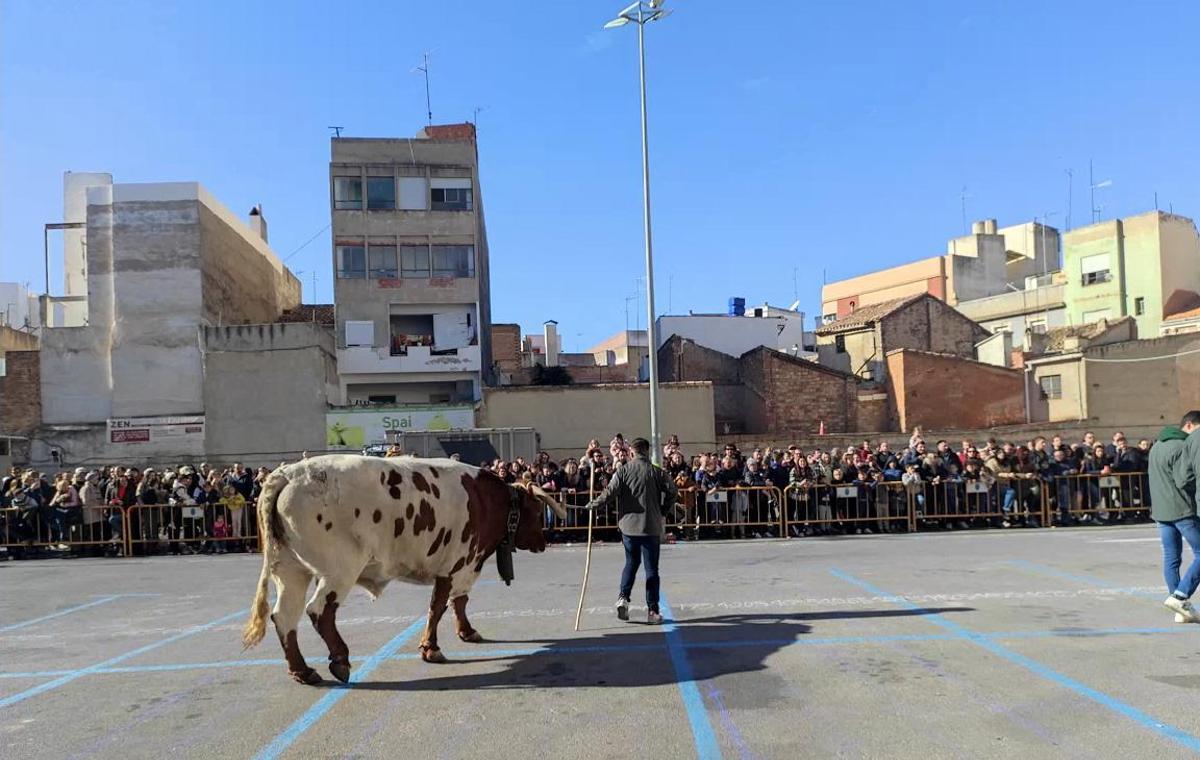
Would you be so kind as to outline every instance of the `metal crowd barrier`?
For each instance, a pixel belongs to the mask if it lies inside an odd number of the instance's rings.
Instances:
[[[912,505],[903,483],[892,481],[866,483],[830,484],[805,485],[798,483],[790,484],[784,491],[786,506],[784,518],[784,534],[796,537],[851,532],[898,532],[912,529]]]
[[[907,487],[913,508],[915,528],[940,526],[949,523],[963,523],[972,527],[983,525],[997,526],[1004,521],[1029,525],[1047,525],[1046,483],[1040,479],[1015,476],[983,480],[951,479],[927,482]]]
[[[771,486],[738,486],[707,491],[697,488],[680,489],[676,504],[664,515],[667,529],[687,539],[763,535],[782,536],[783,530],[781,505],[783,500],[780,490]],[[588,491],[553,494],[567,509],[567,519],[559,519],[546,509],[545,526],[552,538],[577,538],[588,529],[588,512],[570,507],[586,505],[592,496]],[[618,536],[617,510],[614,504],[595,510],[593,527],[599,540],[615,540]]]
[[[251,503],[238,510],[234,510],[221,503],[191,506],[159,505],[136,505],[126,509],[126,543],[130,554],[173,554],[206,552],[223,553],[233,550],[259,551],[259,538],[255,507]],[[217,536],[217,517],[223,518],[225,526]]]
[[[124,514],[120,507],[73,507],[64,509],[49,506],[29,509],[14,507],[0,509],[0,547],[6,548],[11,556],[22,556],[63,550],[100,555],[124,553]]]
[[[1146,473],[1078,474],[1054,477],[1048,488],[1053,514],[1064,523],[1133,519],[1148,517],[1150,506],[1150,497],[1148,477]]]

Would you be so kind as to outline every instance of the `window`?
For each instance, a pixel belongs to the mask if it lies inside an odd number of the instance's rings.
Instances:
[[[846,353],[845,340],[844,334],[839,334],[835,336],[835,349],[837,353]]]
[[[430,270],[429,247],[424,245],[417,246],[406,245],[400,246],[401,266],[401,277],[406,278],[430,278]]]
[[[1027,328],[1031,333],[1044,334],[1047,332],[1047,322],[1043,319],[1041,320],[1029,320]]]
[[[431,210],[448,211],[464,211],[472,209],[472,190],[468,188],[431,188]]]
[[[1110,281],[1112,279],[1109,267],[1110,255],[1105,253],[1081,257],[1081,266],[1082,284],[1086,286]]]
[[[388,278],[397,278],[397,249],[395,245],[385,244],[372,244],[368,248],[369,269],[368,276],[373,279]]]
[[[393,393],[392,395],[368,395],[368,402],[372,404],[396,404],[396,397]]]
[[[427,182],[425,176],[415,177],[404,176],[399,178],[399,208],[406,210],[426,210],[428,206],[429,194],[427,188]]]
[[[474,277],[474,251],[473,246],[465,245],[432,245],[433,277],[443,277],[466,278]]]
[[[396,191],[394,177],[367,177],[367,209],[372,210],[390,210],[396,208]]]
[[[337,278],[364,278],[366,274],[366,247],[360,243],[341,243],[336,246],[337,258]]]
[[[362,181],[360,177],[334,177],[334,205],[336,210],[359,210],[363,209],[362,200]]]
[[[1145,311],[1145,297],[1136,297],[1134,303],[1134,310],[1135,316],[1139,316],[1144,315]]]
[[[349,347],[354,346],[373,346],[374,322],[370,321],[358,321],[346,320],[344,328],[346,345]]]
[[[1044,399],[1061,399],[1062,395],[1061,384],[1061,375],[1049,375],[1039,378],[1039,384]]]

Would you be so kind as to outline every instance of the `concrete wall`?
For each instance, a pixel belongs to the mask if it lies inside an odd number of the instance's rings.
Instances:
[[[1109,310],[1109,319],[1115,319],[1125,315],[1124,280],[1124,239],[1121,220],[1110,220],[1065,232],[1063,237],[1064,255],[1063,269],[1066,275],[1066,301],[1068,305],[1068,324],[1085,324],[1084,313],[1105,309]],[[1081,265],[1083,257],[1105,253],[1109,258],[1110,281],[1084,285]],[[1157,271],[1157,262],[1141,262]]]
[[[210,325],[274,323],[283,312],[298,307],[301,299],[301,283],[291,272],[277,264],[273,256],[259,255],[247,238],[247,226],[238,221],[236,226],[213,209],[201,204],[199,208],[199,225],[204,318]]]
[[[1138,317],[1140,335],[1154,335],[1149,331],[1156,319],[1161,330],[1161,320],[1170,314],[1200,305],[1200,257],[1200,242],[1194,222],[1186,217],[1159,213],[1159,239],[1162,250],[1161,273],[1161,311],[1154,311],[1147,303],[1146,314]]]
[[[5,373],[0,378],[0,433],[24,436],[31,434],[41,422],[42,402],[41,396],[39,352],[34,350],[9,350],[5,356]]]
[[[1178,357],[1176,354],[1200,350],[1200,335],[1184,335],[1119,343],[1087,348],[1084,352],[1086,371],[1087,417],[1096,427],[1119,427],[1151,424],[1155,425],[1176,424],[1186,411],[1200,408],[1200,352]],[[1129,359],[1154,359],[1131,363]]]
[[[203,353],[205,424],[205,456],[211,460],[229,462],[238,459],[248,463],[277,463],[282,459],[294,458],[303,450],[321,451],[325,449],[325,417],[331,397],[338,393],[332,330],[319,325],[301,323],[200,327],[199,338]]]
[[[946,300],[953,305],[960,301],[990,296],[1004,291],[1008,277],[1004,237],[997,234],[977,234],[949,241],[946,265],[948,280]]]
[[[0,358],[8,351],[17,350],[21,351],[36,350],[39,345],[38,336],[34,333],[15,329],[0,324]]]
[[[920,351],[900,350],[887,354],[889,394],[896,410],[896,419],[901,430],[908,430],[917,425],[930,429],[953,427],[980,428],[1019,423],[1025,420],[1024,372],[997,367],[972,360]]]
[[[606,444],[616,432],[622,432],[627,439],[649,436],[648,386],[630,385],[558,386],[485,389],[479,425],[483,427],[534,427],[540,435],[542,447],[556,457],[582,454],[589,440],[595,438]],[[660,433],[664,442],[671,433],[678,436],[685,450],[711,450],[715,445],[712,386],[708,383],[665,383],[660,386]]]
[[[1000,367],[1009,367],[1012,361],[1013,341],[1013,334],[1008,331],[1000,331],[976,345],[976,358],[984,363]]]

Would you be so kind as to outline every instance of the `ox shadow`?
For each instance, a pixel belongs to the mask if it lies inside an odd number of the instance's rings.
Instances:
[[[562,639],[489,640],[485,643],[515,645],[539,650],[532,654],[503,652],[491,657],[485,650],[473,657],[469,648],[458,646],[446,651],[448,663],[436,665],[416,664],[417,677],[396,681],[365,681],[336,687],[359,690],[408,692],[543,688],[651,687],[678,683],[671,650],[683,648],[695,681],[704,681],[730,675],[767,671],[766,660],[781,649],[799,643],[814,632],[813,621],[874,618],[887,619],[973,611],[968,607],[945,607],[933,609],[866,610],[776,614],[736,614],[678,620],[673,634],[661,628],[631,622],[593,634]],[[490,663],[503,664],[503,668],[471,673],[456,672],[460,666],[475,666]],[[848,644],[856,637],[846,636]]]

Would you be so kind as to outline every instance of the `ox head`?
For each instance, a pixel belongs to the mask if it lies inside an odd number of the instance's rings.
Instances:
[[[544,512],[547,507],[560,519],[566,519],[567,513],[562,504],[535,484],[514,484],[514,492],[520,496],[520,518],[516,538],[517,549],[535,552],[545,551],[546,543],[544,533]]]

